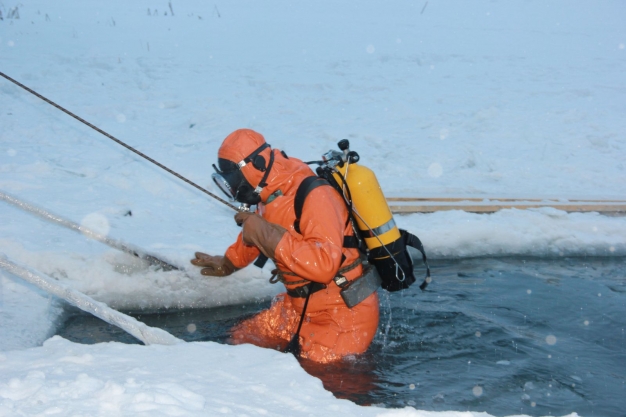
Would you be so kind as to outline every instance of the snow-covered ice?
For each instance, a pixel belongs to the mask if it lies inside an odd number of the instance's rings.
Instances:
[[[276,1],[125,1],[90,2],[30,0],[0,3],[0,70],[188,178],[211,189],[209,177],[220,141],[235,128],[250,127],[263,133],[270,144],[304,160],[314,160],[345,137],[360,154],[363,165],[373,168],[386,195],[622,199],[626,193],[626,48],[625,3],[619,0],[601,2],[496,0],[433,2],[321,1],[292,4]],[[271,297],[282,289],[268,284],[269,265],[262,271],[250,266],[227,279],[203,279],[188,263],[196,249],[219,255],[239,232],[228,209],[0,77],[0,191],[158,256],[185,270],[158,272],[135,258],[0,201],[0,253],[115,308],[130,310],[218,306]],[[191,343],[174,346],[78,345],[51,335],[62,318],[63,306],[57,299],[0,270],[0,415],[203,415],[222,414],[306,415],[477,416],[482,413],[432,412],[361,407],[333,397],[290,356],[250,346],[224,346],[213,343]],[[481,215],[456,211],[396,216],[396,223],[420,236],[430,257],[521,255],[546,256],[626,256],[626,218],[595,213],[571,213],[545,208]]]

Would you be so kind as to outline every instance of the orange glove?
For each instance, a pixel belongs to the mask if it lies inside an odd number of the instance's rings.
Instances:
[[[257,214],[246,212],[240,212],[235,215],[235,221],[242,226],[242,239],[245,244],[255,246],[265,255],[270,259],[274,259],[275,249],[278,244],[287,230],[281,226],[267,221]]]
[[[199,252],[195,252],[195,259],[190,260],[192,264],[197,266],[204,267],[201,271],[202,276],[203,275],[221,277],[227,276],[238,270],[226,256],[213,256]]]

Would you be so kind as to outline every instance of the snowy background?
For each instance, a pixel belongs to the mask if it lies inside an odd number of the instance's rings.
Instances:
[[[375,170],[386,196],[515,197],[621,199],[626,195],[626,3],[620,0],[586,1],[361,1],[292,3],[275,1],[56,1],[0,1],[0,70],[193,181],[209,188],[210,165],[223,138],[238,127],[258,129],[271,145],[303,160],[314,160],[345,137],[360,154],[362,163]],[[282,289],[267,284],[268,271],[250,267],[225,280],[204,279],[187,263],[196,249],[220,255],[237,234],[232,211],[0,77],[0,191],[163,258],[188,271],[157,272],[133,258],[0,201],[0,253],[114,307],[127,310],[219,306],[270,297]],[[173,346],[77,345],[57,337],[46,341],[62,320],[63,304],[4,272],[0,272],[0,416],[48,414],[198,415],[225,412],[290,416],[295,410],[311,415],[431,415],[410,409],[394,411],[361,407],[332,397],[289,356],[248,346],[231,347],[208,343]],[[554,209],[504,210],[488,216],[457,211],[395,217],[399,225],[419,235],[431,257],[510,255],[561,256],[565,255],[626,256],[626,217],[567,213]],[[276,394],[286,385],[300,400]]]

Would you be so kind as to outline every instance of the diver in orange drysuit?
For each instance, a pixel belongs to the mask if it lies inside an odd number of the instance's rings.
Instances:
[[[301,161],[269,147],[261,134],[249,129],[240,129],[227,136],[218,152],[219,169],[214,166],[234,198],[240,202],[259,205],[256,213],[240,212],[234,218],[243,228],[235,243],[228,248],[224,256],[212,256],[198,252],[190,263],[202,267],[202,275],[223,277],[250,264],[262,253],[275,262],[279,278],[288,291],[275,297],[270,308],[236,325],[231,331],[233,343],[250,343],[265,347],[284,347],[297,330],[306,297],[297,291],[311,282],[325,284],[325,288],[311,293],[299,336],[300,356],[318,362],[330,362],[351,354],[363,353],[367,349],[375,335],[379,318],[379,303],[377,293],[373,293],[352,308],[348,308],[339,293],[340,289],[333,279],[340,273],[351,281],[360,277],[363,272],[357,249],[343,247],[344,237],[353,235],[346,206],[338,192],[329,186],[320,186],[311,191],[304,203],[299,225],[300,233],[295,230],[294,198],[299,185],[306,178],[315,175],[309,167]]]

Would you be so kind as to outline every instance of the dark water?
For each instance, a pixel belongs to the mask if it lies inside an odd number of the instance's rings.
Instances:
[[[424,293],[415,286],[405,291],[391,294],[381,291],[381,322],[378,335],[366,355],[333,365],[301,364],[308,372],[320,378],[335,395],[358,403],[400,407],[409,405],[424,410],[484,411],[497,416],[516,414],[561,416],[573,412],[583,416],[625,416],[626,410],[626,258],[562,258],[556,259],[477,258],[439,261],[431,263],[434,281]],[[228,329],[241,318],[267,307],[269,301],[243,306],[134,316],[149,325],[163,328],[180,338],[190,341],[226,341]],[[93,343],[112,340],[137,344],[135,339],[118,329],[85,314],[78,314],[70,317],[58,334],[77,343]]]

